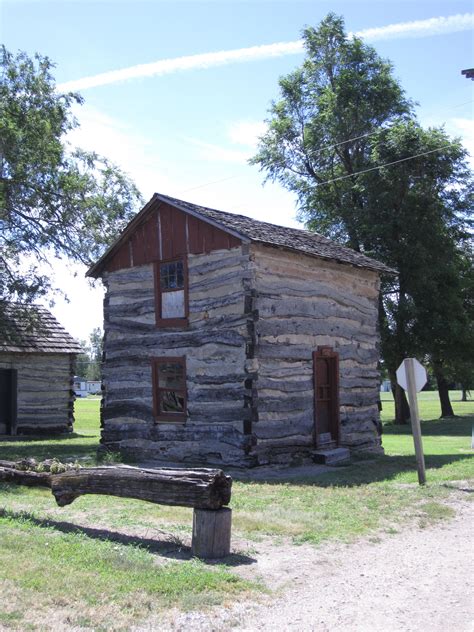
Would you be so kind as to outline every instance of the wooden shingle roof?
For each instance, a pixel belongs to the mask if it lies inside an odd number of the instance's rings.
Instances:
[[[88,271],[87,276],[97,278],[101,275],[106,263],[109,259],[134,231],[160,203],[167,204],[222,229],[245,242],[255,242],[302,253],[310,256],[339,262],[383,273],[396,274],[395,270],[378,261],[337,243],[317,233],[300,229],[286,227],[254,219],[247,216],[231,213],[209,208],[162,194],[155,193],[151,199],[129,224],[118,239]]]
[[[22,305],[10,303],[2,307],[0,323],[0,352],[29,353],[70,353],[77,354],[83,352],[80,344],[71,336],[67,332],[47,309],[38,305]]]
[[[247,216],[230,213],[208,208],[160,194],[154,194],[160,199],[184,211],[188,211],[213,221],[223,228],[229,229],[253,242],[258,242],[290,250],[301,252],[308,255],[350,264],[359,267],[375,270],[381,272],[394,273],[395,271],[378,261],[339,244],[315,232],[282,226],[254,219]]]

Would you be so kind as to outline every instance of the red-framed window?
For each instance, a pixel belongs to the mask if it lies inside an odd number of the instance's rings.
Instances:
[[[182,422],[186,420],[187,416],[186,375],[186,362],[185,357],[162,357],[153,359],[152,366],[154,409],[155,418],[159,421],[175,421]]]
[[[156,322],[157,326],[178,327],[185,327],[188,323],[188,277],[187,262],[185,258],[171,260],[158,262],[155,265],[155,292]]]

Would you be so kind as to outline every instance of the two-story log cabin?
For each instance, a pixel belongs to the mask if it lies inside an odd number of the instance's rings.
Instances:
[[[210,209],[156,193],[99,261],[87,271],[89,276],[102,279],[105,286],[102,427],[102,445],[141,460],[188,464],[215,464],[241,466],[297,462],[311,457],[314,451],[342,446],[354,450],[381,450],[378,405],[379,391],[377,318],[380,274],[394,272],[380,263],[312,232],[278,226],[242,216]]]

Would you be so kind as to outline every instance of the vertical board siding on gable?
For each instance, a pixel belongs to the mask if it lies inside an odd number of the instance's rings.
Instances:
[[[241,244],[239,239],[212,225],[167,204],[158,204],[150,212],[148,216],[134,231],[110,259],[105,267],[108,272],[112,272],[131,267],[139,266],[162,260],[171,260],[187,254],[197,254],[235,248]]]
[[[314,414],[312,353],[318,346],[329,345],[340,354],[340,387],[341,441],[343,445],[377,448],[380,444],[377,428],[379,417],[377,404],[378,394],[377,347],[378,275],[370,271],[253,244],[250,251],[256,267],[257,304],[259,319],[257,323],[259,372],[258,377],[259,421],[254,427],[260,447],[284,445],[291,438],[295,445],[311,446]]]
[[[156,328],[154,320],[153,264],[121,270],[105,275],[104,282],[107,288],[104,317],[106,334],[104,347],[105,361],[103,370],[104,392],[103,421],[103,441],[110,445],[120,442],[120,448],[141,458],[185,461],[194,455],[204,462],[229,462],[244,464],[247,438],[243,433],[245,381],[245,350],[248,337],[244,309],[244,294],[243,281],[248,275],[249,259],[239,248],[188,256],[189,282],[189,326],[183,330]],[[153,413],[152,358],[186,356],[188,411],[189,415],[185,424],[155,423]]]
[[[131,242],[127,241],[120,246],[115,254],[112,258],[108,263],[107,267],[107,271],[111,272],[125,268],[131,267],[130,247],[130,243]]]
[[[159,252],[158,241],[158,234],[159,230],[156,214],[152,214],[148,220],[138,227],[130,239],[131,243],[132,261],[133,266],[139,266],[155,260]]]

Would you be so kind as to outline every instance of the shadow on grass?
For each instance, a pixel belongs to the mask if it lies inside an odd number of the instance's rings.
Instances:
[[[383,456],[374,459],[359,461],[347,466],[336,467],[329,471],[312,474],[307,471],[311,466],[305,467],[306,472],[298,476],[289,468],[288,472],[282,471],[269,473],[268,478],[259,474],[253,479],[246,474],[244,482],[277,485],[304,485],[318,487],[356,487],[377,482],[388,482],[402,473],[409,472],[416,472],[416,461],[415,456]],[[473,458],[473,455],[463,454],[449,454],[445,455],[425,455],[426,469],[437,469],[456,462]],[[238,473],[234,479],[239,480]]]
[[[34,458],[38,460],[43,460],[47,458],[56,458],[62,461],[71,460],[88,457],[95,461],[97,451],[99,444],[95,437],[91,437],[96,440],[78,444],[71,443],[68,439],[54,440],[45,437],[35,438],[16,437],[9,440],[0,442],[0,460],[9,460],[14,461],[25,458]],[[76,438],[86,439],[90,437],[82,435],[76,435]]]
[[[89,438],[98,440],[97,435],[93,434],[89,435],[72,432],[71,433],[49,434],[51,435],[45,434],[40,435],[34,434],[20,434],[12,436],[1,436],[1,442],[9,443],[28,442],[35,442],[55,441],[59,442],[64,441]]]
[[[458,416],[450,418],[427,420],[421,421],[421,431],[423,436],[469,436],[472,431],[472,426],[474,423],[474,416],[469,415],[465,416]],[[398,425],[392,422],[388,422],[383,425],[383,434],[392,435],[412,435],[411,424]]]
[[[84,535],[92,539],[115,543],[127,546],[138,547],[167,558],[179,560],[188,560],[192,559],[191,547],[184,544],[173,536],[162,533],[163,539],[149,538],[131,535],[104,528],[97,528],[78,525],[69,522],[38,518],[34,514],[24,511],[16,512],[0,508],[0,517],[21,521],[27,521],[33,525],[42,528],[52,528],[63,533],[68,533]],[[212,565],[240,566],[256,563],[256,559],[241,553],[237,553],[218,560],[201,560]]]

